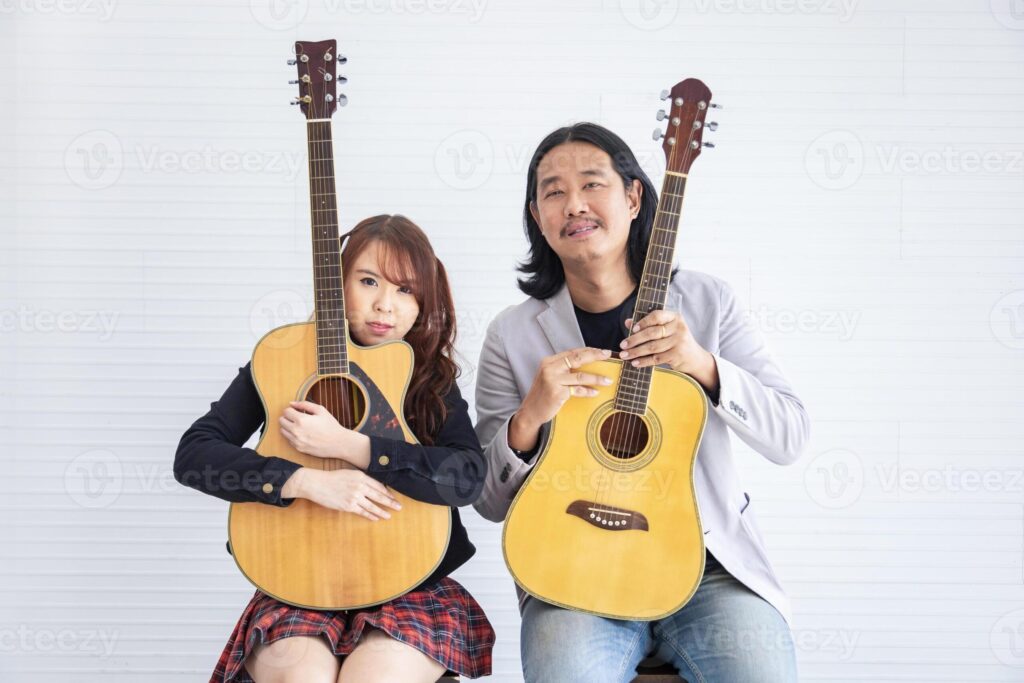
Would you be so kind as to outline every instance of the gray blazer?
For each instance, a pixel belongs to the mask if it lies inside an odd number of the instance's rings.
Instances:
[[[731,450],[729,430],[770,461],[783,466],[795,463],[809,439],[809,421],[806,411],[768,351],[758,331],[747,322],[728,283],[700,272],[680,270],[672,281],[665,309],[681,312],[698,343],[716,357],[721,387],[718,406],[710,403],[708,417],[695,468],[695,486],[707,548],[732,575],[774,606],[791,623],[789,602],[773,570],[759,530],[750,496],[744,491]],[[501,312],[488,328],[479,363],[476,388],[477,432],[489,463],[483,494],[474,505],[482,517],[503,522],[511,503],[537,459],[524,463],[507,445],[508,422],[530,389],[541,360],[552,354],[584,346],[567,286],[563,288],[547,301],[530,298]],[[546,440],[549,427],[545,425],[540,438]]]

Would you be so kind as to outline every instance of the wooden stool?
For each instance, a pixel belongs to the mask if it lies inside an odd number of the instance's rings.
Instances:
[[[638,675],[633,679],[633,683],[685,683],[685,681],[679,674],[676,668],[670,664],[662,664],[655,666],[638,666],[637,671]]]
[[[670,664],[665,664],[652,667],[639,666],[637,670],[638,675],[633,679],[633,683],[684,683],[684,680],[678,675],[678,671]],[[458,683],[460,679],[457,674],[448,671],[437,683]]]

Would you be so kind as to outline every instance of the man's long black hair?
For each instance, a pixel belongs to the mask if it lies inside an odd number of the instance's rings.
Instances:
[[[624,193],[634,179],[639,180],[643,188],[639,213],[631,223],[627,247],[627,260],[634,282],[640,283],[658,201],[655,188],[626,143],[613,132],[597,124],[583,122],[555,130],[541,141],[529,164],[524,209],[524,228],[530,244],[528,257],[518,265],[517,270],[525,275],[518,280],[519,287],[525,294],[538,299],[547,299],[556,294],[565,282],[564,269],[558,256],[548,244],[530,210],[530,205],[537,200],[537,168],[546,154],[559,145],[570,142],[585,142],[598,147],[609,155],[614,168],[624,183]]]

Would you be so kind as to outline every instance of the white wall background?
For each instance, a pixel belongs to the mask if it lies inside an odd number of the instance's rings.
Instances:
[[[221,392],[266,329],[306,317],[312,303],[303,129],[286,63],[293,40],[335,37],[348,58],[350,105],[334,118],[342,225],[379,212],[403,212],[424,226],[454,277],[468,394],[483,332],[496,312],[519,300],[512,267],[524,251],[520,214],[526,163],[540,137],[564,122],[589,119],[608,125],[628,140],[660,186],[662,155],[650,138],[660,90],[687,76],[701,77],[725,106],[712,150],[694,164],[679,250],[681,265],[722,275],[736,287],[810,410],[814,439],[800,464],[779,469],[736,441],[736,449],[777,567],[793,600],[803,681],[1024,681],[1024,400],[1024,3],[1020,0],[401,0],[192,0],[0,0],[0,345],[0,510],[0,678],[4,681],[205,681],[251,590],[224,551],[227,504],[176,485],[170,469],[177,438]],[[520,681],[515,596],[500,556],[498,527],[466,513],[479,555],[456,575],[480,599],[498,630],[494,680]]]

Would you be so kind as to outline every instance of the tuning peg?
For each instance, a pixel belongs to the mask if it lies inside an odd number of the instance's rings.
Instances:
[[[337,99],[337,106],[343,107],[347,105],[348,99],[346,95],[339,93]]]
[[[663,101],[668,99],[670,95],[670,94],[669,90],[665,89],[661,91],[660,95],[660,99]]]
[[[716,103],[709,104],[711,108],[722,110],[724,109],[724,105]]]
[[[290,103],[296,105],[304,103],[306,104],[310,103],[312,99],[309,95],[304,95],[306,96],[299,97]]]
[[[287,60],[287,64],[291,66],[293,66],[297,64],[297,60],[294,58],[292,58]]]
[[[707,129],[711,131],[716,131],[718,127],[718,123],[714,121],[712,121],[707,123]]]
[[[667,118],[669,118],[664,110],[658,110],[656,117],[659,121],[666,119]]]
[[[288,83],[293,85],[299,83],[299,80],[295,79],[297,80],[289,80]]]
[[[336,62],[339,64],[346,64],[347,62],[347,57],[343,55],[339,54],[336,58]]]
[[[656,141],[663,137],[664,137],[664,132],[659,128],[655,128],[652,134],[652,138]]]
[[[335,79],[338,84],[346,84],[348,81],[347,77],[339,75]]]
[[[715,144],[710,142],[705,142],[704,141],[703,146],[709,148],[714,148],[715,146]]]

